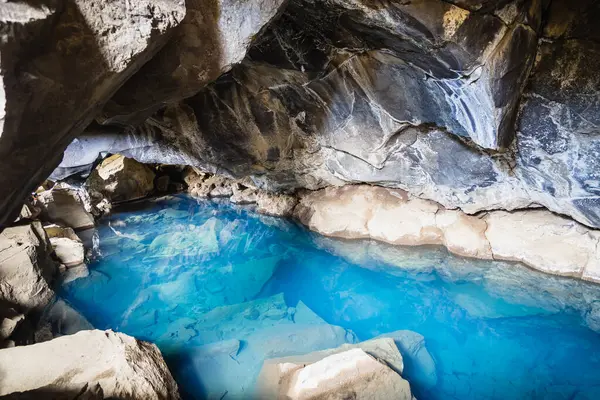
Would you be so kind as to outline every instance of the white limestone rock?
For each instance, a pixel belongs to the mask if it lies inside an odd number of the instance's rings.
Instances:
[[[57,266],[50,256],[52,248],[39,220],[29,224],[7,228],[0,235],[0,299],[19,307],[22,311],[40,310],[50,302],[54,295],[50,285],[56,272]]]
[[[526,210],[510,212],[496,211],[477,216],[469,215],[457,210],[447,210],[437,203],[413,197],[401,190],[364,185],[333,187],[303,194],[293,214],[311,229],[328,236],[351,238],[374,239],[397,245],[419,245],[432,244],[443,245],[451,252],[462,256],[486,259],[519,261],[533,268],[544,272],[600,282],[600,231],[591,229],[569,219],[555,215],[546,210]]]
[[[110,331],[90,330],[58,338],[43,343],[0,350],[0,372],[2,376],[2,385],[0,385],[0,395],[6,395],[17,392],[45,392],[78,393],[85,384],[92,386],[100,385],[105,398],[158,399],[179,399],[178,389],[158,349],[155,345],[137,340],[127,335]]]
[[[96,198],[105,198],[114,203],[142,198],[150,194],[154,189],[154,182],[155,174],[149,167],[134,160],[120,155],[114,155],[105,159],[90,175],[86,183],[88,189],[93,200]]]
[[[273,399],[344,399],[348,398],[361,399],[412,399],[409,383],[402,378],[402,358],[392,339],[378,339],[355,345],[344,345],[337,349],[313,353],[303,356],[295,356],[266,361],[259,377],[257,397]]]

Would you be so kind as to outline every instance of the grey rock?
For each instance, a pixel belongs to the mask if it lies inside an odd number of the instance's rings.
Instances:
[[[100,385],[104,398],[179,399],[178,389],[158,349],[155,345],[137,340],[124,334],[108,331],[90,330],[27,346],[21,346],[0,351],[0,369],[3,379],[0,395],[22,392],[36,391],[39,396],[44,393],[60,392],[77,394],[86,385],[93,387]]]
[[[268,0],[240,1],[232,0],[218,1],[186,0],[186,16],[181,23],[171,41],[117,92],[105,108],[102,117],[103,122],[122,123],[143,122],[157,110],[167,104],[192,96],[207,84],[213,81],[245,57],[247,51],[260,31],[277,15],[285,0]]]
[[[99,199],[107,199],[112,203],[138,199],[146,196],[154,190],[154,182],[155,174],[149,167],[129,158],[124,157],[121,155],[114,155],[102,161],[90,175],[86,182],[86,187],[89,193],[93,203],[97,204]]]
[[[0,235],[0,269],[2,273],[0,277],[0,299],[25,312],[32,311],[40,311],[53,299],[54,293],[50,286],[56,273],[57,266],[50,256],[52,248],[40,222],[36,221],[29,224],[7,228]]]
[[[22,323],[26,316],[9,307],[2,307],[0,310],[0,342],[5,343],[6,339],[10,338],[10,337],[18,326]]]
[[[41,217],[42,220],[79,230],[87,229],[93,227],[95,223],[93,215],[86,210],[85,201],[81,196],[81,191],[71,187],[58,185],[49,190],[43,192],[38,195],[39,204],[42,210]]]
[[[172,29],[183,19],[185,12],[183,1],[145,0],[127,3],[127,7],[120,1],[100,2],[89,0],[76,0],[62,1],[49,0],[40,2],[21,1],[0,3],[0,52],[2,60],[0,99],[0,172],[0,226],[13,221],[24,198],[44,180],[60,162],[62,152],[75,136],[82,132],[116,90],[164,45]]]

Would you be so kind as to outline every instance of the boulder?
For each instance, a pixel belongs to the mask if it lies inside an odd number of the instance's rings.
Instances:
[[[114,95],[103,111],[103,122],[134,123],[144,122],[155,111],[167,104],[175,102],[193,95],[206,85],[217,78],[244,58],[248,49],[263,28],[277,15],[285,0],[266,0],[233,2],[186,0],[186,15],[171,41]]]
[[[0,3],[0,23],[3,39],[0,43],[2,66],[0,90],[0,172],[0,227],[14,220],[24,198],[44,180],[60,162],[63,151],[75,136],[82,132],[118,88],[158,51],[167,41],[173,28],[185,17],[184,1],[143,0],[129,3],[127,7],[120,1],[71,0],[62,2],[53,1],[41,3],[20,0]]]
[[[438,379],[435,361],[425,346],[425,338],[418,333],[408,330],[401,330],[377,336],[377,338],[392,338],[398,349],[402,355],[405,365],[405,376],[410,377],[412,383],[418,385],[422,389],[430,389],[437,385]]]
[[[57,268],[56,264],[50,256],[52,248],[39,220],[28,224],[7,228],[0,235],[0,300],[7,302],[25,312],[42,309],[52,300],[54,293],[50,285],[55,275]]]
[[[145,197],[151,193],[154,189],[154,182],[155,174],[146,166],[132,159],[124,157],[120,155],[114,155],[105,159],[90,175],[86,182],[86,186],[92,198],[95,197],[93,193],[99,193],[113,203],[137,199]]]
[[[84,263],[85,255],[85,250],[83,244],[80,240],[75,240],[65,237],[56,237],[50,238],[50,242],[54,251],[60,262],[66,266],[67,268],[77,266]]]
[[[51,224],[44,224],[43,228],[50,239],[57,238],[67,238],[76,241],[80,241],[80,239],[71,227],[63,227],[59,225],[49,223]]]
[[[24,391],[41,396],[45,393],[69,393],[76,395],[85,387],[101,387],[104,398],[161,399],[179,399],[178,389],[158,349],[155,345],[137,340],[124,334],[107,331],[91,330],[57,338],[47,342],[0,350],[0,372],[3,378],[0,388],[0,396]]]
[[[367,399],[412,399],[409,383],[402,378],[402,357],[391,339],[378,339],[354,345],[344,345],[340,348],[312,353],[304,356],[295,356],[265,361],[264,365],[259,377],[257,397],[275,399],[342,399],[346,398]]]
[[[287,217],[291,216],[298,201],[296,197],[291,195],[279,194],[264,192],[260,192],[257,196],[257,207],[256,211],[262,214],[283,217]]]
[[[155,183],[156,190],[160,192],[164,192],[168,191],[169,188],[170,178],[168,175],[163,175],[156,178]]]
[[[93,215],[86,210],[84,200],[81,198],[80,193],[77,189],[64,186],[56,186],[56,187],[38,194],[38,202],[42,208],[42,212],[41,216],[42,220],[73,228],[75,230],[81,230],[93,227],[95,223]]]

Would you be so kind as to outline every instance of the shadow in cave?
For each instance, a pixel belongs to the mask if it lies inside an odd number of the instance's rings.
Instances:
[[[7,172],[0,175],[0,230],[11,224],[20,209],[21,201],[43,181],[60,162],[63,150],[73,138],[72,132],[86,125],[92,117],[84,118],[96,83],[95,78],[108,69],[108,65],[92,30],[76,4],[69,1],[44,20],[27,26],[31,30],[26,41],[14,44],[7,56],[3,53],[3,69],[18,71],[15,75],[6,74],[5,79],[6,114],[0,142],[0,170]],[[39,1],[28,1],[32,7],[36,7]],[[32,38],[43,38],[41,43],[35,43]],[[80,88],[84,81],[85,89]]]

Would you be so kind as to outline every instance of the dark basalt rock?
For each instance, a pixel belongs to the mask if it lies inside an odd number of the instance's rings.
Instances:
[[[159,2],[144,0],[133,2],[127,7],[117,2],[100,2],[89,0],[73,0],[65,1],[47,0],[43,1],[13,1],[0,3],[0,54],[1,58],[0,85],[0,229],[13,222],[25,196],[31,193],[52,171],[59,163],[63,151],[76,135],[80,134],[120,86],[164,45],[172,29],[186,15],[183,1]]]
[[[101,151],[118,152],[145,162],[186,164],[232,176],[252,175],[257,185],[268,190],[315,189],[330,185],[364,182],[399,188],[470,213],[494,209],[513,209],[543,206],[593,227],[600,227],[600,142],[598,94],[600,90],[600,31],[596,23],[600,14],[600,5],[590,0],[544,2],[536,0],[474,0],[397,2],[377,0],[289,0],[284,12],[256,39],[242,62],[191,97],[168,104],[138,127],[109,127],[111,134],[101,133],[95,140],[114,139],[92,151],[94,160]],[[66,168],[78,168],[77,157],[68,157]]]

